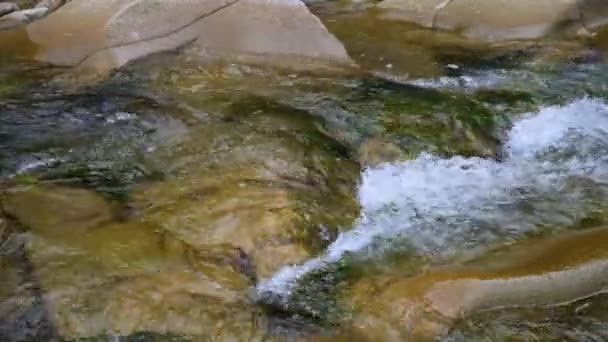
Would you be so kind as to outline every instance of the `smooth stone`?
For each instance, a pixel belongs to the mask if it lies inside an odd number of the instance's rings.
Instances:
[[[231,251],[222,249],[197,251],[172,236],[160,233],[156,227],[127,221],[127,223],[105,225],[79,235],[50,239],[34,235],[27,244],[27,255],[33,266],[34,276],[38,279],[56,334],[69,340],[96,336],[110,332],[122,335],[127,335],[142,331],[188,335],[210,336],[219,333],[218,327],[228,324],[247,324],[250,320],[247,305],[247,290],[251,284],[250,280],[233,267],[231,261],[227,257]],[[244,315],[233,316],[237,312]]]
[[[55,237],[69,235],[76,235],[116,219],[117,213],[116,209],[102,197],[94,192],[83,189],[60,187],[27,186],[10,190],[6,193],[2,204],[7,214],[15,219],[27,229],[40,235]]]
[[[327,30],[319,19],[310,13],[302,1],[298,0],[242,0],[220,12],[203,20],[198,28],[198,38],[194,43],[190,52],[204,58],[234,59],[246,62],[258,62],[262,63],[269,58],[271,63],[279,63],[283,62],[293,66],[299,66],[303,60],[307,65],[314,66],[314,61],[323,61],[350,64],[351,62],[346,51],[340,42],[331,34]]]
[[[0,17],[9,13],[20,10],[19,9],[19,6],[14,3],[6,2],[0,2]]]
[[[58,65],[75,67],[72,82],[91,83],[103,78],[111,71],[141,57],[190,45],[189,54],[202,62],[226,59],[259,62],[266,64],[283,64],[313,68],[316,61],[344,64],[352,64],[340,42],[327,31],[318,18],[311,14],[300,0],[277,1],[267,0],[207,0],[203,1],[163,0],[152,2],[145,0],[75,0],[65,4],[41,20],[36,21],[26,27],[28,39],[20,44],[34,46],[34,49],[18,49],[34,52],[33,58],[42,62]],[[311,63],[301,63],[310,59]],[[88,20],[75,20],[84,17]]]
[[[457,31],[470,38],[495,41],[517,39],[532,39],[566,31],[576,31],[582,28],[588,29],[598,27],[608,21],[608,4],[601,0],[576,1],[572,0],[540,0],[531,2],[526,0],[436,0],[422,2],[413,0],[385,0],[377,6],[383,10],[387,18],[413,22],[424,26]]]
[[[224,114],[224,118],[216,121],[212,119],[204,125],[190,131],[188,138],[181,141],[169,155],[159,155],[173,175],[160,182],[141,184],[130,195],[130,205],[139,220],[159,227],[199,250],[225,245],[240,249],[250,257],[259,278],[267,278],[283,266],[301,262],[310,257],[310,253],[323,243],[319,231],[321,224],[332,233],[339,226],[348,227],[357,216],[359,208],[354,195],[359,173],[358,165],[341,154],[337,141],[318,130],[321,121],[307,113],[275,104],[271,105],[254,97],[235,104]]]
[[[426,27],[433,27],[434,25],[436,13],[449,1],[443,0],[428,0],[424,1],[412,0],[385,0],[380,2],[377,7],[385,10],[384,15],[387,19],[392,19],[410,21]]]
[[[1,17],[0,18],[0,30],[12,29],[26,24],[40,18],[44,17],[50,10],[46,7],[38,7],[40,8],[35,8],[17,11],[15,11]]]

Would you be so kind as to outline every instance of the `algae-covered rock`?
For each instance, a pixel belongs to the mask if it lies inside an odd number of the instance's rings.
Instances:
[[[362,164],[374,166],[386,162],[391,162],[405,159],[403,155],[403,151],[396,145],[386,141],[379,137],[372,137],[360,145],[358,151],[358,159]]]
[[[407,159],[424,151],[444,155],[459,154],[494,157],[499,148],[500,125],[504,123],[504,116],[487,104],[487,100],[481,101],[459,92],[418,87],[411,79],[393,80],[389,77],[366,76],[354,78],[290,73],[282,73],[272,70],[236,65],[229,65],[211,70],[201,70],[184,65],[180,70],[172,69],[154,73],[156,91],[163,94],[170,93],[207,115],[214,116],[218,113],[222,113],[234,103],[248,97],[297,109],[318,118],[316,129],[338,142],[351,159],[363,150],[366,142],[380,137],[383,142],[400,150],[398,159]]]
[[[231,107],[222,120],[209,122],[191,131],[190,137],[167,157],[175,175],[163,182],[143,185],[132,194],[131,204],[142,221],[152,223],[173,234],[196,249],[206,249],[210,246],[227,244],[240,248],[253,259],[259,276],[266,277],[282,266],[304,260],[313,249],[323,246],[322,229],[334,234],[339,227],[347,227],[357,214],[358,206],[353,197],[354,189],[358,176],[358,167],[344,155],[340,144],[318,131],[315,125],[316,120],[305,113],[259,101],[247,102]]]

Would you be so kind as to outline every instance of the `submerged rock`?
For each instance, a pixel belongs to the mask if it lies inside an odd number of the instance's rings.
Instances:
[[[608,338],[607,324],[608,320],[608,313],[606,309],[608,302],[608,296],[605,292],[594,297],[586,298],[562,305],[549,307],[530,307],[508,308],[480,313],[457,323],[443,340],[451,342],[478,340],[482,339],[491,340],[529,340],[560,341],[603,340]]]
[[[94,80],[131,61],[155,53],[172,50],[191,44],[190,55],[203,61],[218,58],[254,60],[264,62],[271,57],[272,63],[303,58],[341,63],[350,63],[343,47],[306,8],[299,0],[277,2],[268,0],[236,0],[174,1],[166,0],[153,2],[138,0],[78,0],[69,2],[50,15],[29,25],[24,30],[26,36],[16,37],[15,31],[0,35],[0,40],[9,41],[4,53],[32,54],[36,60],[56,65],[77,67],[76,79],[81,81]]]
[[[19,324],[43,324],[45,319],[51,319],[53,333],[67,339],[97,336],[108,333],[127,335],[142,331],[207,336],[214,336],[222,324],[251,324],[251,313],[248,303],[247,290],[253,283],[247,273],[246,257],[235,255],[233,249],[227,246],[196,250],[155,226],[134,222],[116,223],[116,209],[99,196],[86,190],[56,187],[31,186],[10,190],[5,195],[3,206],[27,233],[23,235],[20,249],[21,261],[13,267],[7,267],[5,280],[0,287],[0,311]],[[7,327],[11,336],[18,333],[29,334],[27,328],[12,326],[0,320],[0,327]],[[249,327],[242,333],[246,335],[251,331]],[[36,291],[31,293],[33,285]]]
[[[141,220],[161,227],[197,249],[206,249],[218,245],[228,245],[242,249],[252,259],[259,277],[267,277],[283,265],[300,262],[308,257],[311,251],[323,246],[340,227],[348,227],[357,214],[358,206],[353,196],[358,175],[358,166],[342,154],[340,144],[319,132],[315,126],[318,121],[304,113],[281,106],[255,101],[244,101],[233,106],[222,120],[207,122],[191,132],[191,137],[165,157],[174,168],[174,176],[162,182],[143,185],[131,195],[131,204],[136,214]]]
[[[414,339],[431,338],[446,333],[454,321],[480,311],[507,307],[556,305],[591,296],[607,289],[608,263],[605,258],[608,254],[605,244],[608,239],[608,230],[604,228],[563,234],[550,239],[535,239],[520,244],[504,252],[499,252],[476,261],[461,269],[441,269],[408,278],[396,278],[390,277],[361,280],[353,289],[354,301],[363,313],[356,322],[372,332],[383,333],[371,328],[379,318],[386,326],[386,334],[403,338],[407,336]]]
[[[106,334],[129,335],[139,331],[198,336],[204,339],[219,336],[245,340],[261,332],[252,316],[256,309],[250,305],[249,290],[258,278],[266,277],[284,265],[302,261],[333,238],[341,228],[347,228],[358,214],[358,205],[353,194],[359,175],[359,166],[349,158],[346,148],[320,130],[321,121],[306,113],[259,98],[245,98],[224,109],[221,113],[211,113],[203,123],[191,118],[183,136],[174,143],[146,151],[164,169],[164,177],[138,186],[128,197],[129,210],[122,211],[104,198],[89,190],[45,185],[18,186],[3,194],[3,205],[11,217],[18,221],[28,238],[24,248],[57,335],[69,340]]]
[[[375,166],[385,162],[392,162],[403,159],[404,152],[396,145],[386,141],[379,137],[372,137],[361,144],[358,150],[358,160],[364,165]]]
[[[33,236],[28,243],[26,250],[32,264],[57,334],[65,338],[78,338],[95,336],[107,333],[127,335],[142,331],[208,336],[214,333],[216,325],[225,320],[232,322],[250,321],[248,316],[237,318],[232,316],[232,312],[247,313],[247,289],[250,285],[249,279],[233,267],[228,258],[230,250],[196,251],[171,236],[159,234],[154,227],[131,223],[98,227],[94,230],[73,236],[51,239]]]
[[[107,203],[105,199],[93,192],[82,189],[73,188],[34,186],[24,186],[8,191],[2,203],[7,214],[15,218],[18,222],[31,231],[44,236],[56,236],[78,234],[117,219],[117,210]]]

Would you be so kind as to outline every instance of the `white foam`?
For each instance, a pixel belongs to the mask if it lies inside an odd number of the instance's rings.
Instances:
[[[352,230],[343,233],[320,256],[300,265],[283,268],[271,278],[260,283],[258,289],[259,293],[288,297],[293,284],[304,274],[327,263],[337,262],[346,252],[379,253],[378,249],[370,247],[395,236],[403,236],[420,252],[443,256],[470,247],[478,247],[506,235],[519,235],[537,228],[539,224],[572,224],[575,216],[588,208],[584,186],[575,184],[594,184],[590,187],[599,191],[601,185],[608,184],[608,105],[601,100],[581,99],[568,105],[545,108],[538,113],[525,115],[510,131],[504,152],[505,160],[501,162],[489,159],[456,157],[445,159],[424,153],[414,160],[383,165],[365,170],[358,193],[362,213]],[[571,185],[574,178],[585,181]]]
[[[389,79],[399,83],[408,84],[424,88],[435,89],[444,89],[462,91],[473,91],[481,89],[513,88],[517,89],[521,84],[525,84],[529,87],[542,87],[544,80],[533,74],[525,71],[499,69],[494,70],[477,71],[458,76],[442,76],[434,78],[418,79],[410,79],[406,77],[393,77]]]
[[[50,157],[46,158],[38,159],[25,162],[19,164],[15,173],[16,174],[24,174],[43,167],[49,167],[59,163],[61,161],[57,158]]]

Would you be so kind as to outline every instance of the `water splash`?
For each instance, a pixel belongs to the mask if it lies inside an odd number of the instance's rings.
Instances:
[[[603,198],[608,198],[608,104],[600,100],[584,98],[564,106],[552,106],[524,116],[510,130],[504,149],[505,159],[501,162],[489,159],[456,157],[445,159],[424,153],[414,160],[383,165],[364,171],[358,194],[363,213],[351,231],[343,233],[319,256],[301,265],[285,267],[257,286],[260,298],[288,299],[292,288],[303,275],[326,264],[334,263],[348,252],[377,254],[383,252],[374,246],[383,246],[382,242],[402,235],[421,253],[445,256],[467,248],[478,247],[506,236],[519,236],[536,229],[541,225],[565,225],[574,223],[579,215],[592,209],[594,196],[589,195],[590,191]]]

